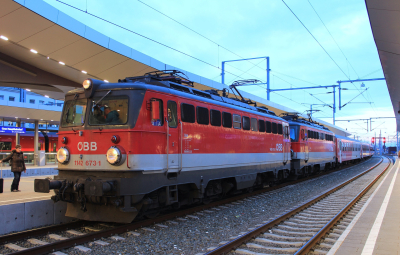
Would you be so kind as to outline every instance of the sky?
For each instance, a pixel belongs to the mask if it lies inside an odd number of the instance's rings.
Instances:
[[[270,60],[270,89],[278,89],[324,85],[337,85],[337,80],[384,78],[376,46],[373,37],[364,0],[342,0],[328,1],[306,0],[270,0],[266,1],[212,0],[185,1],[181,0],[129,0],[44,0],[50,4],[83,23],[120,42],[162,62],[216,81],[221,81],[221,61],[269,56]],[[367,119],[377,117],[395,117],[385,80],[360,83],[344,83],[342,93],[342,110],[338,109],[338,93],[336,93],[336,120]],[[312,108],[321,111],[312,113],[314,117],[332,123],[332,109],[333,99],[332,88],[271,92],[271,101],[304,113],[314,104]],[[236,80],[255,79],[266,82],[266,59],[256,59],[251,61],[242,61],[226,64],[225,84],[229,85]],[[372,132],[367,131],[366,121],[336,121],[337,125],[367,141],[377,132],[395,142],[396,126],[394,119],[374,119],[372,123]],[[266,85],[252,85],[241,89],[266,99]]]

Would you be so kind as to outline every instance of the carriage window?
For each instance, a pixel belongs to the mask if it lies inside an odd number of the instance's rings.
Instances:
[[[10,142],[0,142],[0,148],[1,152],[3,150],[12,150],[12,143]]]
[[[66,127],[81,126],[84,124],[85,120],[86,107],[87,103],[87,99],[81,99],[77,100],[71,100],[66,102],[64,107],[64,111],[62,117],[62,127]]]
[[[259,120],[259,132],[265,132],[265,124],[264,120]]]
[[[233,127],[236,129],[241,129],[241,116],[236,114],[233,114]]]
[[[278,124],[278,134],[283,134],[282,125],[283,124]]]
[[[207,108],[201,107],[197,107],[197,122],[200,124],[208,125],[209,123],[209,112]]]
[[[230,113],[224,112],[222,113],[223,127],[229,128],[232,128],[232,114]]]
[[[243,116],[243,130],[250,130],[250,118],[245,116]]]
[[[181,106],[181,117],[183,122],[195,123],[195,109],[193,105],[182,103]]]
[[[271,133],[272,129],[271,126],[271,122],[269,121],[267,121],[265,122],[266,126],[266,131],[267,133]]]
[[[214,126],[221,126],[221,112],[217,110],[210,110],[210,115],[211,125]]]
[[[272,133],[277,134],[278,132],[277,123],[272,122]]]
[[[258,126],[257,119],[253,118],[251,118],[251,130],[254,131],[258,131]]]

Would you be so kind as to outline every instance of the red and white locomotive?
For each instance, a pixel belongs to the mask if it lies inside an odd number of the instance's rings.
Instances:
[[[219,94],[214,90],[203,91],[192,88],[189,80],[172,71],[168,72],[152,72],[139,77],[129,77],[113,84],[91,79],[85,81],[82,89],[73,90],[66,94],[59,132],[59,144],[63,146],[58,150],[59,174],[52,180],[35,179],[35,192],[48,192],[53,188],[56,194],[52,199],[68,202],[66,216],[95,221],[130,222],[138,215],[152,217],[162,210],[198,203],[204,203],[231,194],[276,183],[292,176],[305,175],[349,160],[343,156],[338,162],[334,134],[327,129],[314,123],[287,116],[280,118],[264,107],[257,107]],[[362,153],[359,159],[369,155]]]

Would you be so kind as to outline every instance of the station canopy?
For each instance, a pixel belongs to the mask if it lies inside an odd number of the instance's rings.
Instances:
[[[59,100],[63,100],[66,92],[77,87],[81,87],[84,80],[90,78],[115,82],[122,78],[142,75],[147,72],[162,70],[179,70],[186,74],[190,80],[194,82],[194,87],[201,90],[212,89],[221,90],[228,87],[222,84],[159,61],[125,45],[85,25],[41,0],[30,1],[18,0],[2,0],[0,11],[0,58],[0,86],[29,89],[33,92]],[[296,112],[294,110],[243,91],[240,92],[246,98],[257,102],[257,106],[264,106],[273,111],[278,115],[287,112]],[[346,136],[350,134],[343,129],[321,120],[316,120],[337,134]]]
[[[366,0],[366,3],[370,21],[371,27],[383,70],[396,118],[397,127],[397,131],[400,131],[400,25],[400,0]]]

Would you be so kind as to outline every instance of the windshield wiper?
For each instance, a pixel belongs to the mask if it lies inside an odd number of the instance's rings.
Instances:
[[[112,90],[109,90],[106,94],[95,103],[93,104],[92,108],[94,108],[109,94],[110,94]]]

